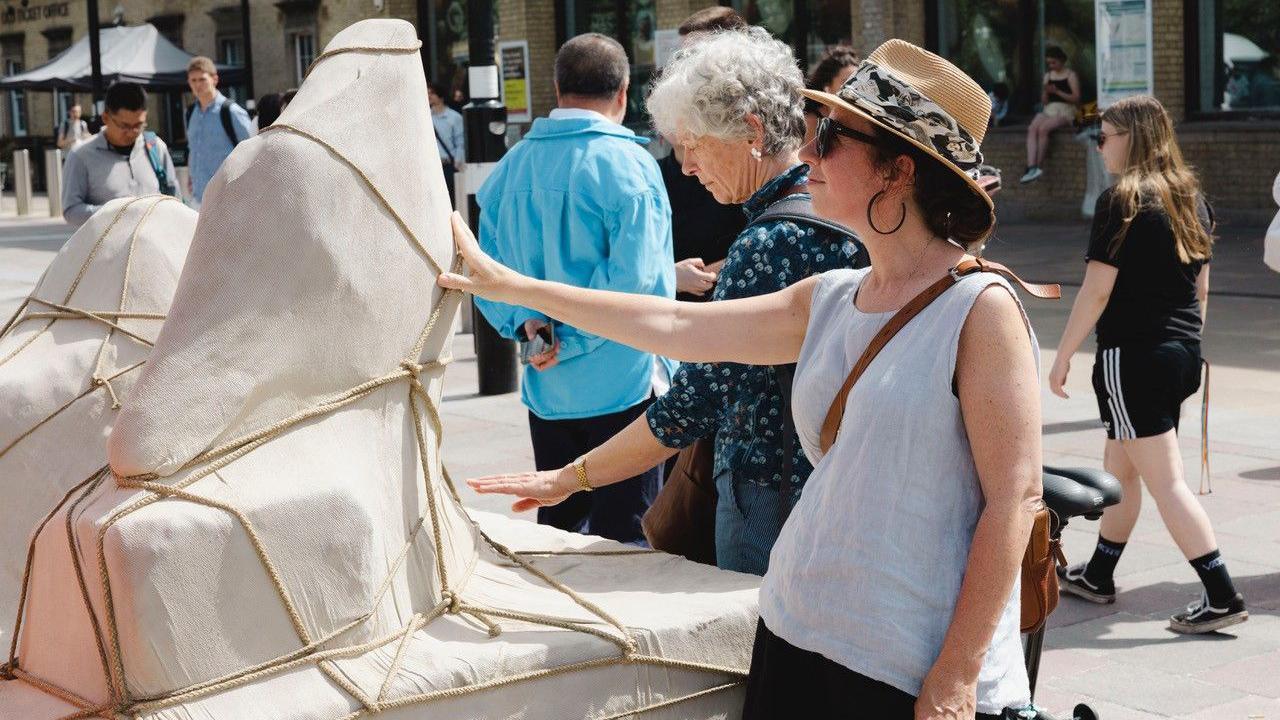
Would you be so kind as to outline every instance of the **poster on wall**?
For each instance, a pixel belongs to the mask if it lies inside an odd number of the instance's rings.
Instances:
[[[502,80],[501,87],[502,100],[507,109],[509,123],[525,123],[532,122],[532,105],[529,72],[529,46],[527,40],[502,41],[498,45],[498,61]]]
[[[1151,0],[1096,0],[1096,59],[1098,108],[1103,109],[1120,99],[1132,95],[1153,93],[1152,34]]]

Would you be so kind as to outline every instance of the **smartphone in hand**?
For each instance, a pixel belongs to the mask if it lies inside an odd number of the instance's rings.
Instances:
[[[519,341],[519,357],[522,364],[529,364],[531,358],[545,353],[551,350],[555,345],[553,325],[544,325],[537,330],[533,337]]]

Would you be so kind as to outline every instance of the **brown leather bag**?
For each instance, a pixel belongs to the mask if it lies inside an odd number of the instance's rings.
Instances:
[[[863,354],[855,364],[829,408],[820,432],[820,446],[824,455],[838,438],[848,396],[857,380],[892,337],[929,304],[966,275],[978,272],[995,272],[1012,280],[1033,296],[1049,299],[1060,299],[1060,286],[1029,284],[1024,282],[1003,265],[980,259],[962,261],[945,276],[927,288],[900,309],[872,339]],[[1050,536],[1049,510],[1042,508],[1037,514],[1022,566],[1021,600],[1023,632],[1031,632],[1041,627],[1057,604],[1058,592],[1054,561],[1062,553]]]
[[[652,548],[704,564],[715,565],[715,517],[718,498],[714,475],[714,439],[708,438],[699,440],[680,452],[672,471],[653,503],[642,517],[642,528],[646,538]]]
[[[1021,596],[1021,633],[1031,633],[1041,628],[1056,607],[1059,599],[1058,582],[1055,565],[1066,564],[1061,548],[1061,540],[1050,536],[1051,522],[1050,511],[1043,507],[1036,514],[1030,539],[1023,560],[1021,572],[1022,583]]]

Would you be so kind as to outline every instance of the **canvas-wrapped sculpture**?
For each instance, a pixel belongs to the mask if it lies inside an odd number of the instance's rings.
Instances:
[[[183,278],[153,353],[109,440],[109,465],[57,510],[38,538],[31,591],[9,682],[0,683],[0,717],[48,718],[91,712],[161,720],[213,717],[332,720],[365,716],[546,719],[736,717],[755,623],[757,579],[502,517],[474,518],[463,508],[442,466],[438,406],[459,295],[436,287],[439,271],[458,267],[414,29],[403,21],[370,19],[335,36],[277,125],[238,147],[210,184]]]
[[[105,464],[106,439],[122,401],[128,397],[165,318],[196,224],[197,214],[172,198],[160,195],[110,201],[66,242],[33,290],[0,332],[0,515],[0,637],[7,646],[26,565],[29,538],[34,527],[71,487]]]

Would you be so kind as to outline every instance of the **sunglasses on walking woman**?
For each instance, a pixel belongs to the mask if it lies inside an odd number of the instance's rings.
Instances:
[[[814,139],[815,145],[815,154],[819,159],[823,158],[832,147],[832,135],[838,135],[854,139],[873,146],[879,143],[875,136],[852,129],[828,117],[820,118],[816,127]]]
[[[1123,132],[1117,132],[1109,135],[1105,132],[1099,131],[1096,142],[1099,149],[1103,148],[1108,138],[1127,134]]]

